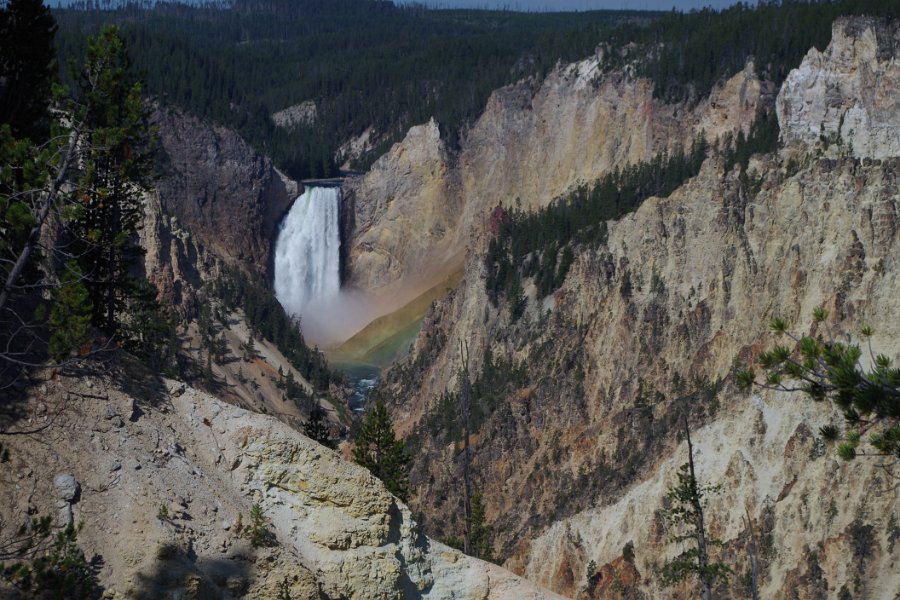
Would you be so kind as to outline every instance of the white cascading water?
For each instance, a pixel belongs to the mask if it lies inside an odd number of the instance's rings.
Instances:
[[[340,187],[308,187],[294,203],[281,225],[276,245],[274,264],[274,285],[276,296],[287,311],[305,317],[318,306],[322,306],[340,294],[339,252],[340,246],[339,216],[340,212]]]

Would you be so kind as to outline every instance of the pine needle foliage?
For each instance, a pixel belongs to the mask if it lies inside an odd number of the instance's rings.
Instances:
[[[58,27],[48,6],[41,0],[9,0],[0,4],[0,95],[0,123],[8,124],[13,135],[37,143],[48,134],[50,120],[48,113],[54,72],[57,68],[55,47],[53,41]]]
[[[486,507],[484,501],[483,494],[480,490],[476,490],[472,495],[471,508],[471,516],[469,520],[470,549],[473,556],[486,561],[493,561],[493,551],[492,546],[493,528],[487,524],[486,513]]]
[[[79,68],[72,67],[76,84],[74,97],[68,110],[86,124],[85,147],[79,162],[79,179],[71,204],[72,227],[79,239],[78,259],[91,300],[93,324],[109,334],[117,333],[129,299],[136,297],[137,281],[130,271],[141,255],[136,236],[144,210],[142,196],[149,183],[150,164],[153,154],[153,145],[140,85],[131,73],[127,49],[116,27],[110,26],[89,40],[85,63]]]
[[[60,287],[55,292],[55,300],[48,319],[48,327],[51,333],[48,348],[50,356],[54,361],[61,361],[68,357],[73,351],[90,339],[92,307],[87,289],[84,284],[82,272],[75,261],[71,261],[66,267]]]
[[[858,344],[844,343],[822,333],[804,336],[790,334],[786,320],[776,318],[771,321],[771,330],[776,337],[787,340],[788,344],[779,344],[759,356],[758,365],[763,370],[759,376],[753,368],[740,369],[736,374],[737,384],[744,389],[759,388],[801,393],[817,402],[831,401],[843,414],[847,428],[844,432],[834,424],[820,428],[820,433],[826,441],[837,443],[837,455],[848,462],[859,456],[876,456],[900,458],[900,371],[886,355],[874,353],[870,340],[875,331],[870,327],[863,327],[859,334],[866,341],[868,366],[862,364],[864,353]],[[820,306],[812,312],[815,330],[823,329],[829,313]]]
[[[307,437],[329,448],[334,449],[336,445],[329,428],[325,411],[316,403],[310,412],[310,416],[304,426],[304,432]]]
[[[406,501],[409,491],[407,465],[410,460],[404,441],[396,438],[385,403],[382,399],[378,399],[365,418],[355,441],[352,458],[359,464],[367,468],[371,473],[382,481],[390,492],[402,500]]]
[[[42,598],[65,598],[69,600],[85,600],[97,597],[99,587],[94,569],[76,543],[84,524],[70,524],[53,534],[50,517],[33,518],[30,525],[19,530],[14,541],[4,541],[2,547],[14,549],[16,556],[12,562],[0,563],[0,577],[23,592]],[[1,553],[0,558],[13,558]]]
[[[269,530],[268,523],[264,515],[262,507],[258,504],[254,504],[251,509],[250,514],[250,521],[245,530],[245,534],[254,548],[274,545],[275,539],[271,531]]]
[[[436,118],[449,145],[455,145],[498,87],[532,77],[538,82],[560,62],[564,64],[591,57],[601,46],[605,68],[630,67],[653,82],[655,96],[669,102],[695,102],[708,96],[713,87],[743,69],[752,56],[757,75],[778,85],[813,46],[823,50],[830,40],[832,22],[840,15],[898,16],[897,0],[778,1],[738,4],[725,10],[655,13],[640,11],[586,11],[575,13],[521,13],[514,11],[426,10],[422,5],[360,0],[244,0],[228,3],[229,9],[214,1],[188,4],[121,2],[104,3],[105,10],[83,0],[71,4],[92,10],[54,10],[61,22],[60,56],[67,57],[83,52],[82,34],[110,22],[120,22],[135,51],[136,66],[146,72],[149,92],[212,120],[238,128],[242,135],[297,179],[337,173],[336,153],[342,144],[374,126],[376,144],[355,166],[363,169],[403,137],[410,126]],[[316,121],[288,128],[276,126],[271,114],[307,99],[316,100]]]
[[[719,540],[709,537],[702,519],[702,514],[697,508],[706,509],[707,497],[721,491],[721,485],[701,485],[691,473],[688,463],[684,463],[677,472],[678,483],[669,489],[666,496],[670,503],[669,508],[664,511],[664,517],[668,526],[675,532],[671,537],[671,543],[686,544],[690,546],[664,566],[662,572],[663,582],[667,585],[672,585],[694,576],[710,588],[720,579],[725,580],[732,572],[731,568],[720,562],[707,562],[701,559],[701,547],[697,540],[703,535],[706,547],[719,546],[723,543]]]

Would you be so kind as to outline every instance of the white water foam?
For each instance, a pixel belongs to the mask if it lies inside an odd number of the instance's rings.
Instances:
[[[318,320],[315,315],[316,310],[337,299],[340,293],[340,235],[339,226],[340,204],[340,188],[309,187],[296,200],[281,225],[275,251],[274,268],[274,286],[276,296],[289,313],[302,316],[304,323]]]

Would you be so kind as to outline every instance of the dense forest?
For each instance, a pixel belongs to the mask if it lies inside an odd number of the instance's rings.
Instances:
[[[135,68],[143,74],[147,92],[240,131],[248,141],[296,179],[337,175],[341,145],[371,129],[370,147],[351,167],[364,168],[404,135],[409,126],[436,117],[449,144],[457,144],[494,89],[527,76],[542,77],[558,63],[585,58],[602,46],[608,69],[631,63],[639,74],[653,79],[657,96],[669,101],[694,101],[705,96],[715,83],[738,72],[752,55],[758,72],[778,84],[812,46],[823,48],[829,43],[832,20],[842,14],[898,15],[898,4],[891,0],[844,0],[817,3],[790,1],[737,5],[727,10],[661,13],[600,11],[576,13],[518,13],[507,11],[433,10],[374,0],[237,0],[231,4],[211,3],[201,5],[117,3],[87,3],[55,13],[61,27],[57,40],[61,64],[83,55],[85,35],[112,21],[119,24],[128,43]],[[314,116],[288,127],[275,126],[273,113],[308,101],[315,103]],[[634,43],[630,52],[610,51]]]
[[[476,11],[436,11],[369,0],[237,0],[230,9],[163,4],[147,9],[134,4],[108,10],[67,9],[54,11],[60,25],[58,43],[61,62],[81,56],[85,36],[111,21],[120,24],[136,69],[143,74],[147,92],[240,131],[255,148],[273,157],[278,165],[296,179],[337,175],[335,153],[344,142],[373,127],[377,144],[357,166],[362,167],[404,135],[409,126],[436,117],[451,143],[457,140],[464,125],[478,116],[492,90],[533,73],[547,71],[558,59],[573,60],[591,53],[608,24],[651,17],[633,13],[530,14]],[[316,104],[316,120],[284,129],[273,124],[271,114],[310,99]]]

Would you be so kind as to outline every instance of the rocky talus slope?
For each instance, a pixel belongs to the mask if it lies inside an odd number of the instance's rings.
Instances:
[[[739,394],[728,380],[735,360],[750,360],[774,341],[767,332],[770,319],[783,316],[797,333],[831,332],[855,340],[862,325],[874,325],[873,350],[899,359],[900,158],[888,145],[900,137],[900,116],[894,94],[865,95],[871,88],[848,81],[866,71],[882,90],[897,89],[897,24],[855,19],[835,22],[833,41],[824,54],[812,51],[779,94],[785,149],[752,159],[746,176],[724,171],[721,159],[708,159],[698,176],[667,197],[647,200],[635,213],[609,225],[608,242],[596,249],[581,248],[561,290],[540,301],[529,284],[527,314],[514,323],[506,308],[493,309],[486,296],[479,250],[468,255],[463,283],[429,314],[410,360],[391,371],[385,391],[394,398],[397,423],[416,443],[413,508],[429,516],[425,529],[434,534],[459,534],[459,443],[434,424],[452,422],[454,408],[438,401],[443,392],[456,390],[461,341],[468,344],[473,376],[483,376],[487,349],[506,395],[484,412],[473,435],[475,480],[484,493],[497,550],[510,568],[568,597],[692,597],[690,588],[661,588],[659,566],[676,552],[660,519],[665,493],[687,453],[678,436],[679,415],[688,413],[694,430],[700,479],[724,486],[709,506],[710,529],[725,543],[719,556],[737,572],[717,593],[734,597],[747,597],[748,546],[754,531],[760,550],[762,597],[831,598],[844,587],[855,597],[894,599],[900,586],[897,484],[875,458],[842,463],[816,438],[819,426],[842,419],[829,408],[786,393]],[[853,144],[795,135],[822,127],[810,86],[797,84],[804,72],[808,81],[841,80],[842,105],[866,107],[871,129],[856,121]],[[815,328],[810,314],[817,305],[829,310],[828,322]],[[472,248],[483,251],[487,233],[475,234]],[[633,543],[634,558],[622,556],[626,543]],[[591,561],[600,575],[588,578]]]
[[[499,203],[533,208],[544,205],[577,184],[592,181],[615,168],[646,160],[663,150],[689,147],[694,137],[703,133],[711,140],[748,128],[760,105],[771,102],[773,92],[756,78],[751,64],[691,110],[654,99],[650,81],[603,69],[601,56],[558,68],[540,83],[530,79],[495,91],[482,114],[467,133],[459,150],[450,153],[440,137],[439,125],[433,121],[411,129],[405,139],[375,163],[364,176],[347,179],[344,186],[345,285],[388,295],[400,289],[412,290],[397,301],[401,303],[463,265],[464,250],[472,245],[471,232],[482,229],[488,212]]]
[[[111,359],[98,373],[73,377],[58,372],[45,374],[16,406],[5,406],[2,439],[11,459],[0,465],[0,535],[6,535],[34,515],[51,514],[57,523],[85,522],[79,545],[97,562],[105,598],[186,599],[219,598],[275,599],[281,582],[287,581],[291,599],[343,598],[365,600],[422,598],[503,599],[557,598],[495,565],[470,558],[422,536],[408,509],[364,469],[349,463],[273,418],[242,410],[177,382],[162,380],[125,357]],[[247,537],[252,505],[261,505],[271,542],[254,549]],[[16,598],[14,591],[0,588],[2,598]],[[11,427],[7,419],[14,409],[18,418]]]

